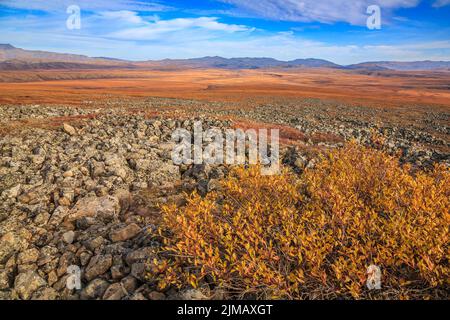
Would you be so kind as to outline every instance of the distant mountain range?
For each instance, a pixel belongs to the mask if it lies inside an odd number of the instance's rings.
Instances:
[[[405,62],[383,61],[377,62],[368,62],[346,66],[346,68],[351,69],[363,69],[377,71],[387,70],[406,71],[414,71],[437,70],[450,70],[450,61],[423,61]]]
[[[299,59],[291,61],[281,61],[271,58],[233,58],[229,59],[216,56],[214,57],[208,57],[192,59],[178,60],[167,59],[158,62],[164,65],[171,65],[188,66],[196,68],[208,68],[231,69],[251,69],[278,68],[285,68],[304,67],[311,68],[315,67],[332,68],[340,68],[341,66],[326,60],[316,59]]]
[[[104,57],[90,57],[82,55],[47,52],[45,51],[34,51],[17,48],[9,44],[0,44],[0,70],[26,70],[49,69],[75,69],[104,68],[140,68],[144,67],[151,68],[213,68],[237,70],[246,69],[289,68],[329,68],[349,70],[378,71],[390,70],[403,71],[444,70],[450,70],[450,61],[432,61],[398,62],[390,61],[368,62],[345,66],[339,65],[329,61],[320,59],[300,59],[289,61],[281,61],[271,58],[233,58],[229,59],[216,56],[191,59],[168,59],[157,61],[146,61],[136,62]]]

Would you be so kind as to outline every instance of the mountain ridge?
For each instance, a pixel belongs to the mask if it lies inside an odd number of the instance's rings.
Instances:
[[[252,57],[226,58],[218,56],[207,56],[198,58],[182,59],[172,59],[137,61],[131,61],[107,57],[90,57],[85,55],[21,49],[9,44],[0,44],[0,70],[22,70],[45,69],[54,69],[60,67],[64,69],[68,69],[80,67],[85,68],[95,68],[107,66],[110,67],[125,67],[129,68],[138,67],[152,67],[165,68],[169,67],[192,68],[212,68],[236,70],[247,69],[286,68],[328,68],[348,70],[385,71],[389,70],[404,71],[450,70],[450,61],[433,61],[429,60],[404,62],[394,61],[378,61],[366,62],[348,65],[340,65],[327,60],[314,58],[298,59],[287,61],[283,61],[268,57]]]

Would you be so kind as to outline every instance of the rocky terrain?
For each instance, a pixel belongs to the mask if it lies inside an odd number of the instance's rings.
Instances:
[[[430,167],[436,162],[450,164],[450,143],[448,138],[450,133],[450,113],[437,111],[423,111],[423,107],[417,106],[408,106],[408,110],[392,108],[371,108],[363,106],[351,106],[336,102],[324,101],[316,99],[306,99],[306,100],[273,104],[262,104],[250,110],[238,110],[210,111],[215,114],[232,115],[265,123],[272,123],[294,127],[307,136],[306,144],[333,147],[338,147],[343,144],[337,141],[347,141],[353,139],[367,146],[373,146],[373,134],[385,138],[384,149],[393,154],[400,154],[402,161],[411,163],[421,167]]]
[[[148,262],[158,258],[158,252],[161,245],[157,232],[159,214],[158,205],[170,202],[183,204],[183,192],[199,191],[202,195],[218,187],[218,181],[228,173],[225,166],[175,166],[170,158],[173,147],[170,134],[177,128],[191,129],[195,120],[202,121],[204,127],[227,128],[235,126],[235,119],[287,126],[301,132],[306,138],[294,148],[284,146],[282,152],[285,162],[300,170],[314,164],[314,159],[302,152],[302,146],[329,148],[340,147],[344,141],[354,138],[365,144],[372,144],[371,135],[374,131],[386,139],[386,146],[392,153],[401,152],[404,161],[417,166],[429,166],[436,162],[449,164],[449,112],[428,112],[409,121],[395,122],[388,111],[347,107],[318,101],[304,101],[295,105],[276,104],[272,105],[261,104],[252,109],[245,109],[213,103],[156,98],[142,103],[122,101],[107,108],[90,103],[82,107],[60,106],[0,106],[0,123],[3,129],[0,139],[0,299],[121,299],[144,300],[212,297],[214,293],[201,290],[159,292],[151,278],[146,277]],[[70,266],[78,266],[82,272],[82,290],[71,290],[66,286]],[[196,111],[189,114],[183,108]]]
[[[145,262],[154,256],[159,244],[152,240],[156,229],[154,222],[158,204],[170,201],[182,201],[181,192],[197,188],[204,193],[213,187],[214,180],[224,176],[220,168],[211,169],[203,166],[192,168],[176,167],[171,160],[172,142],[171,135],[176,126],[190,129],[194,120],[146,119],[139,115],[129,115],[119,112],[108,112],[86,122],[78,129],[66,123],[58,130],[36,129],[2,137],[0,144],[1,163],[0,256],[0,282],[1,298],[42,299],[65,298],[143,299],[148,298],[162,298],[165,294],[154,292],[145,281]],[[83,272],[84,290],[76,293],[66,290],[67,268],[72,265],[80,266]],[[88,111],[60,109],[33,109],[36,113],[23,113],[39,119],[46,110],[48,116],[83,115]],[[205,119],[204,124],[216,127],[224,127],[228,123]],[[145,195],[140,202],[139,194],[143,190]]]

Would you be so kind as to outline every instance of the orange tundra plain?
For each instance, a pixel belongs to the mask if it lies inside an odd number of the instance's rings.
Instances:
[[[199,70],[121,70],[79,70],[23,71],[8,71],[0,72],[0,103],[22,104],[35,103],[79,104],[85,101],[107,100],[113,97],[162,97],[192,99],[202,99],[212,101],[242,101],[250,99],[256,101],[274,97],[335,99],[343,102],[363,103],[376,106],[405,105],[409,104],[450,106],[450,72],[383,72],[360,74],[355,72],[330,69],[250,70],[221,70],[215,69]]]

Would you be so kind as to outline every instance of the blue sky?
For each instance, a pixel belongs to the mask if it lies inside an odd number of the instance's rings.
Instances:
[[[0,0],[0,43],[10,43],[21,48],[139,60],[174,58],[188,58],[219,55],[225,57],[271,57],[283,60],[302,58],[320,58],[343,64],[380,60],[450,60],[450,0],[171,0]],[[81,8],[81,29],[71,30],[66,27],[67,9],[72,4]],[[368,30],[366,23],[368,17],[367,8],[371,5],[378,5],[381,10],[381,30]]]

